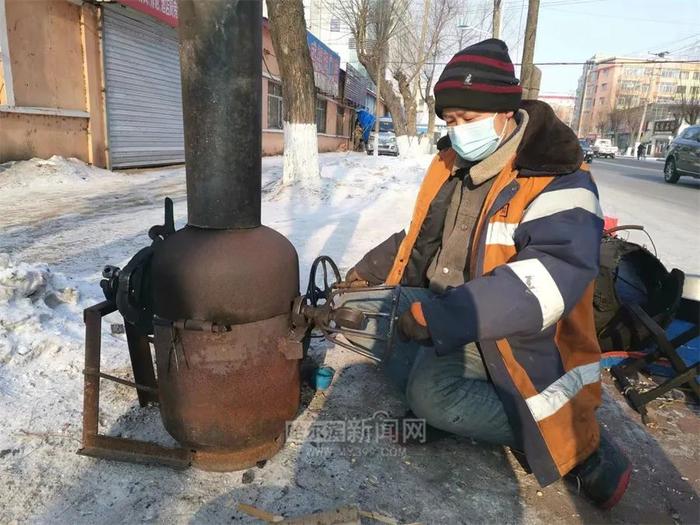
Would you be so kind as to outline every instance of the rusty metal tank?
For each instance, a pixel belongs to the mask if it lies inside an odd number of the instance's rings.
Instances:
[[[295,249],[282,235],[266,227],[236,230],[206,230],[187,226],[159,244],[152,260],[155,323],[154,329],[161,415],[166,429],[179,442],[195,450],[194,465],[211,470],[233,470],[246,467],[273,455],[284,443],[285,422],[293,419],[299,406],[299,360],[302,347],[288,339],[291,303],[298,292],[298,264]]]
[[[261,34],[262,12],[260,1],[178,0],[186,161],[188,225],[155,245],[151,266],[156,358],[161,415],[166,429],[177,441],[193,450],[194,465],[207,470],[233,470],[247,467],[274,454],[284,443],[285,423],[295,417],[300,399],[299,360],[302,356],[301,345],[289,340],[291,304],[299,292],[298,261],[295,249],[283,235],[261,224]]]

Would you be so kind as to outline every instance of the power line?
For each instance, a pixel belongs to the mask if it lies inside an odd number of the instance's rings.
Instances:
[[[647,64],[700,64],[700,60],[626,60],[623,62],[614,62],[610,65],[624,65]],[[576,66],[585,65],[591,63],[595,65],[605,64],[607,62],[603,61],[598,63],[594,63],[591,61],[583,61],[579,62],[534,62],[534,65],[539,66]],[[389,61],[386,65],[399,65],[403,64],[408,65],[413,65],[417,64],[403,61]],[[449,62],[425,62],[426,65],[447,65]],[[519,62],[515,62],[514,65],[523,65]]]
[[[616,19],[621,19],[626,21],[649,22],[664,24],[685,25],[692,25],[696,26],[698,22],[693,22],[674,20],[644,19],[646,18],[633,18],[625,16],[618,16],[606,14],[585,12],[581,11],[570,11],[565,9],[561,9],[557,7],[552,7],[551,9],[558,12],[579,15],[594,16],[599,18]]]
[[[631,51],[625,52],[624,54],[630,55],[647,51],[650,49],[660,49],[667,45],[676,44],[683,42],[690,39],[700,37],[700,33],[694,33],[694,34],[681,38],[680,39],[676,38],[666,41],[658,43],[651,45],[647,44],[642,48]]]
[[[540,7],[543,9],[551,7],[583,5],[593,3],[600,3],[608,0],[551,0],[547,2],[542,2]],[[517,8],[521,4],[520,0],[505,0],[502,4],[503,7],[513,7]],[[492,6],[487,3],[469,9],[472,11],[487,11],[492,10]]]

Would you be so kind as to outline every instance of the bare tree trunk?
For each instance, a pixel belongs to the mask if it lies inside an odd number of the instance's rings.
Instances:
[[[433,95],[429,95],[426,102],[428,109],[428,135],[432,140],[435,130],[435,123],[436,119],[435,108],[435,99]]]
[[[533,71],[534,54],[539,7],[540,0],[529,0],[526,26],[521,69],[521,84],[523,87],[523,98],[527,99],[530,98],[530,92],[533,80]]]
[[[416,95],[412,88],[412,87],[403,71],[397,71],[394,77],[397,82],[399,89],[399,91],[403,99],[403,107],[405,112],[406,126],[406,134],[409,136],[415,136],[417,132],[417,127],[416,123],[417,115]]]
[[[284,109],[284,155],[283,184],[297,181],[310,182],[320,179],[318,155],[318,141],[315,115],[316,107],[316,91],[314,82],[313,67],[307,42],[306,26],[302,0],[267,0],[268,13],[274,50],[281,74]]]
[[[492,38],[500,38],[501,22],[501,14],[502,0],[493,0],[493,5],[492,30]]]
[[[406,134],[406,125],[401,100],[394,90],[394,86],[388,81],[379,72],[377,61],[362,53],[358,53],[358,60],[367,71],[371,79],[377,87],[378,92],[381,92],[381,97],[392,118],[394,129],[397,136]]]
[[[380,123],[381,114],[380,110],[381,90],[382,85],[380,81],[379,83],[377,83],[375,106],[375,125],[374,146],[374,156],[378,158],[379,156],[379,145]],[[382,79],[384,75],[381,60],[377,60],[377,78]]]

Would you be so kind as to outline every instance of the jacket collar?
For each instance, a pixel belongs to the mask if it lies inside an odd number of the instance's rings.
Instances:
[[[530,121],[518,149],[515,161],[515,167],[522,176],[542,176],[565,175],[578,170],[583,160],[583,153],[576,134],[556,116],[551,106],[543,102],[534,100],[523,100],[521,106],[529,115]]]

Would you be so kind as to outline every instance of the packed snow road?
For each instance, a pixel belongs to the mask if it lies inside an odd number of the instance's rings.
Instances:
[[[630,455],[636,468],[628,494],[611,513],[601,513],[575,494],[572,486],[560,481],[542,490],[504,449],[454,437],[420,447],[406,447],[381,441],[326,443],[291,436],[282,451],[262,467],[243,473],[178,472],[165,468],[100,461],[76,455],[81,431],[84,336],[82,310],[100,300],[99,274],[104,264],[124,265],[148,241],[147,229],[163,221],[163,196],[173,197],[178,228],[186,219],[183,167],[114,174],[57,157],[0,165],[0,422],[0,523],[221,523],[233,520],[252,521],[235,508],[239,501],[288,517],[350,504],[391,516],[404,523],[579,523],[698,522],[698,443],[698,418],[681,402],[671,402],[659,416],[663,428],[644,429],[609,383],[600,419]],[[299,252],[303,286],[310,262],[321,253],[332,256],[345,271],[373,245],[408,225],[417,189],[431,157],[374,159],[363,154],[336,153],[320,155],[322,181],[312,186],[280,186],[282,158],[263,158],[263,221],[289,237]],[[617,161],[595,161],[592,168],[599,184],[605,212],[627,222],[646,225],[665,263],[698,273],[698,188],[682,180],[676,187],[665,185],[654,165],[627,166]],[[312,348],[311,357],[338,370],[330,390],[323,392],[304,391],[303,409],[293,423],[293,431],[324,422],[363,422],[404,415],[405,408],[373,364],[345,350],[320,344]],[[103,380],[99,431],[115,436],[135,437],[172,445],[155,408],[139,409],[133,390]],[[131,375],[125,337],[118,329],[122,319],[115,313],[106,318],[102,335],[102,371],[127,378]]]

